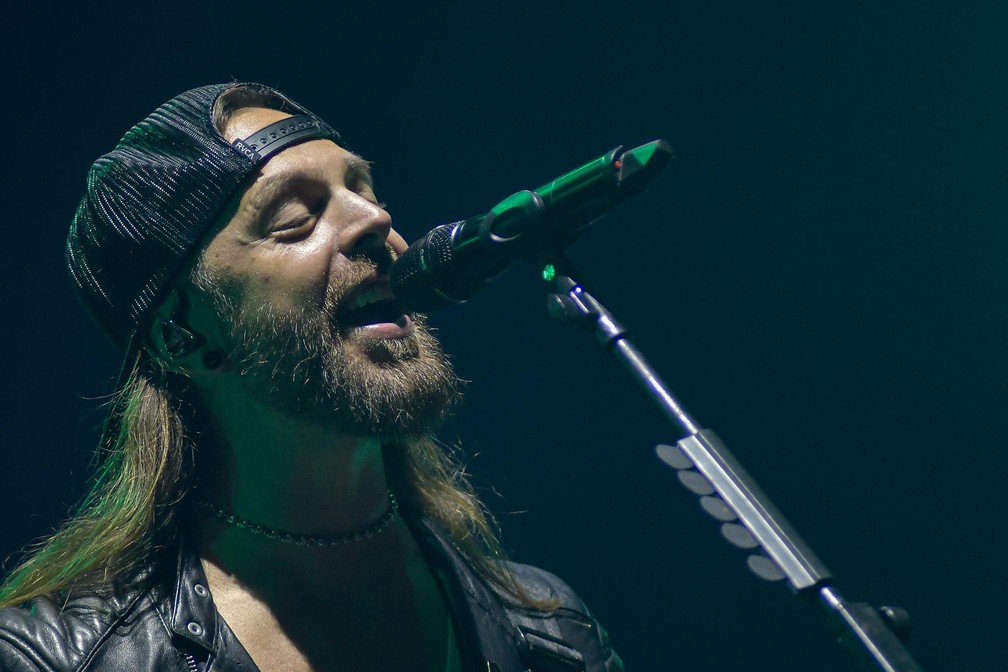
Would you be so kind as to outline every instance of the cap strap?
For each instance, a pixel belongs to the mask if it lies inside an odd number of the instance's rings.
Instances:
[[[260,164],[272,155],[289,146],[298,142],[318,138],[332,138],[332,132],[311,115],[298,115],[278,121],[243,139],[235,140],[231,145],[252,160],[255,164]]]

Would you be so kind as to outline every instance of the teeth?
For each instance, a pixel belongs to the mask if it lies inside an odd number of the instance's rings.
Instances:
[[[393,295],[389,286],[383,283],[374,283],[358,291],[353,298],[353,309],[361,308],[370,304],[393,299]]]

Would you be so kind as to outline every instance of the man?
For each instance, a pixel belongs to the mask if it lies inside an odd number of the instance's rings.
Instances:
[[[95,162],[67,241],[67,261],[79,295],[111,337],[127,351],[118,397],[107,422],[96,483],[73,517],[6,579],[0,598],[0,669],[7,670],[437,670],[622,670],[603,631],[571,589],[551,574],[502,560],[491,525],[458,466],[430,437],[458,398],[455,376],[419,316],[403,313],[389,290],[387,268],[406,247],[374,193],[367,162],[345,149],[331,127],[280,93],[259,84],[224,84],[193,89],[168,102],[127,133],[114,151]]]

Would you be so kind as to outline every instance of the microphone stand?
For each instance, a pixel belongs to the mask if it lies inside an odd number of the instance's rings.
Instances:
[[[923,672],[901,643],[909,633],[909,614],[898,607],[875,608],[865,603],[848,603],[833,585],[829,571],[763,493],[712,430],[701,428],[680,404],[629,339],[625,329],[605,307],[571,276],[577,273],[562,253],[543,272],[544,279],[552,282],[552,291],[547,298],[550,316],[594,333],[601,345],[617,356],[673,423],[687,434],[674,445],[661,445],[655,450],[662,462],[676,470],[680,483],[699,496],[702,508],[721,523],[724,537],[735,546],[752,551],[746,563],[758,577],[771,581],[786,579],[795,593],[818,606],[825,617],[833,639],[851,658],[864,671]]]

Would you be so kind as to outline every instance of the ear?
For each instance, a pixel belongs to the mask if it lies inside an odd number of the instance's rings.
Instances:
[[[207,336],[198,329],[190,326],[190,304],[184,290],[175,289],[169,295],[153,312],[145,331],[145,349],[169,370],[179,373],[187,374],[219,368],[224,362],[224,355],[208,341]]]

